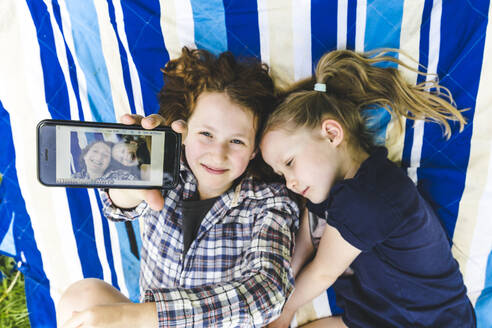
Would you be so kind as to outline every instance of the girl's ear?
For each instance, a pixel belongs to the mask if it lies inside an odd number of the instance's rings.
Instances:
[[[343,140],[344,136],[344,132],[342,127],[338,121],[331,119],[326,119],[322,121],[321,126],[321,136],[331,143],[335,146],[338,146]]]

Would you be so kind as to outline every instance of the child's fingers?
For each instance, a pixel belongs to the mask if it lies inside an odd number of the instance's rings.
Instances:
[[[162,210],[164,206],[164,199],[160,190],[154,189],[152,190],[144,190],[144,198],[147,203],[153,210],[158,211]]]
[[[142,121],[143,116],[136,114],[124,114],[119,119],[121,123],[128,125],[135,125],[133,124],[140,125],[141,123],[141,119]]]
[[[146,117],[141,120],[141,125],[146,129],[152,129],[161,125],[164,125],[164,118],[158,114],[152,114]]]
[[[172,121],[171,126],[172,128],[175,132],[183,134],[186,133],[187,129],[187,125],[185,121],[183,120],[177,120],[173,122]]]

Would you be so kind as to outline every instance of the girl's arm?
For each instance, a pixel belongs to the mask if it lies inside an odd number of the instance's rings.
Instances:
[[[321,238],[320,245],[314,258],[300,273],[295,282],[295,290],[284,306],[282,313],[279,319],[268,327],[288,327],[295,313],[300,307],[320,294],[333,284],[340,275],[344,272],[360,253],[361,251],[343,239],[338,230],[331,226],[327,225]]]
[[[297,275],[305,263],[312,258],[314,250],[313,244],[311,240],[310,228],[309,217],[309,212],[306,207],[301,222],[300,228],[296,236],[295,243],[295,247],[291,264],[293,272],[294,277],[297,277]]]

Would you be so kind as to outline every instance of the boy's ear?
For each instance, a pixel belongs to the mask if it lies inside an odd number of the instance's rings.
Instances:
[[[331,119],[326,119],[322,121],[321,126],[321,134],[323,138],[325,138],[331,143],[335,146],[337,146],[343,141],[344,137],[344,131],[342,127],[338,121]]]

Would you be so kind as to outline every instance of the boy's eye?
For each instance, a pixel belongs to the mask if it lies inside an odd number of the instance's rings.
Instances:
[[[235,139],[231,140],[231,143],[241,145],[245,144],[244,143],[244,142],[238,139]]]
[[[211,133],[210,133],[206,131],[202,131],[198,133],[206,137],[210,137],[212,136]]]

